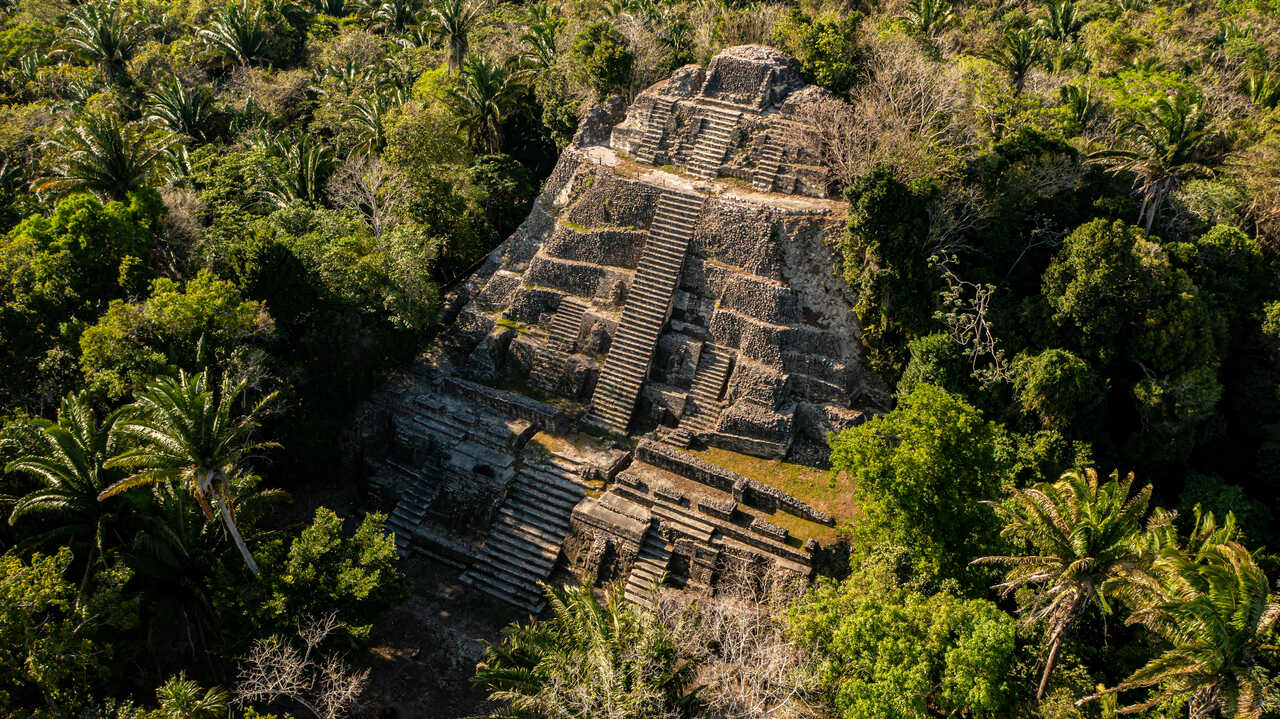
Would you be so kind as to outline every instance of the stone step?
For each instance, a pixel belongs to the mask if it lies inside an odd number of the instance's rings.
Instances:
[[[555,538],[567,531],[569,524],[568,513],[560,506],[551,507],[543,503],[528,501],[522,498],[510,499],[500,507],[499,514],[504,514],[513,518],[522,523],[543,529],[549,538]]]
[[[537,541],[530,541],[530,537],[515,534],[509,525],[501,524],[493,527],[485,540],[486,547],[492,544],[494,548],[509,552],[523,552],[524,560],[535,566],[541,567],[549,571],[559,555],[559,546],[552,548],[549,542]]]
[[[701,213],[702,197],[669,191],[659,198],[650,231],[650,239],[644,247],[639,267],[592,401],[592,415],[602,426],[613,431],[625,432],[640,389],[646,377],[659,336],[664,325],[687,250],[693,223]]]
[[[506,515],[500,515],[495,518],[490,530],[490,535],[498,537],[509,546],[517,546],[524,544],[537,548],[539,552],[545,556],[549,554],[552,558],[558,554],[563,537],[558,534],[550,536],[541,530],[537,530],[527,523]]]
[[[585,497],[585,489],[581,484],[559,472],[549,470],[537,465],[525,465],[516,479],[529,484],[535,484],[540,488],[570,499],[575,503]]]
[[[696,516],[667,504],[660,502],[655,502],[651,511],[656,518],[667,522],[686,534],[700,541],[709,541],[715,528],[713,524],[707,522]]]
[[[509,582],[495,577],[483,571],[469,571],[461,576],[460,580],[474,588],[512,605],[526,610],[533,614],[539,614],[545,605],[545,601],[542,597],[517,587]]]
[[[656,153],[659,146],[675,100],[662,98],[656,101],[647,120],[640,147],[637,152],[637,158],[644,162],[652,164],[656,157]]]
[[[551,570],[551,566],[534,562],[532,558],[541,556],[532,552],[526,551],[508,551],[507,547],[495,547],[491,550],[483,552],[477,561],[487,565],[498,574],[505,574],[531,586],[536,586],[537,582],[544,581]]]

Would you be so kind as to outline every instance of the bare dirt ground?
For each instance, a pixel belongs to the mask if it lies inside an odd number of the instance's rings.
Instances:
[[[459,583],[457,569],[414,555],[402,559],[400,567],[412,581],[411,597],[403,604],[389,611],[372,629],[366,666],[371,670],[368,685],[360,700],[358,719],[459,719],[487,713],[492,707],[470,682],[486,642],[497,641],[502,627],[513,621],[527,621],[527,615]],[[310,523],[318,506],[327,506],[344,518],[352,531],[367,510],[351,483],[321,483],[293,492],[294,501],[273,518],[279,526]]]
[[[458,719],[484,713],[491,708],[481,693],[472,687],[470,680],[485,643],[498,640],[501,628],[510,621],[527,619],[518,612],[458,583],[455,569],[420,558],[406,557],[402,567],[414,582],[413,594],[407,602],[391,611],[373,628],[368,665],[373,671],[362,699],[363,715],[371,719]]]

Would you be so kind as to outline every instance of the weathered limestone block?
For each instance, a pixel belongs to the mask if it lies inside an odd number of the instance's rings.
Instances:
[[[788,325],[800,322],[802,318],[795,293],[780,283],[772,282],[750,275],[736,275],[729,280],[720,299],[721,306],[740,314],[774,325]],[[812,334],[804,329],[793,334]],[[784,333],[779,339],[784,339],[789,333]],[[820,351],[812,348],[808,351]]]
[[[704,69],[696,64],[689,64],[679,68],[663,83],[659,85],[661,93],[665,95],[687,98],[697,95],[701,90],[706,78]]]
[[[591,359],[578,354],[567,357],[562,376],[566,384],[566,396],[570,397],[579,402],[589,402],[599,376],[600,364]]]
[[[737,503],[733,500],[728,498],[720,499],[708,496],[704,496],[699,499],[698,504],[698,509],[704,513],[714,517],[728,521],[732,521]]]
[[[478,343],[468,357],[467,372],[475,378],[485,381],[493,380],[503,370],[508,347],[512,339],[517,333],[512,329],[501,327],[495,327],[482,341]]]
[[[522,323],[531,325],[540,324],[544,321],[544,316],[552,314],[559,305],[560,300],[565,293],[559,290],[546,287],[523,286],[516,291],[510,305],[503,313],[504,317]]]
[[[838,384],[812,375],[797,372],[788,374],[790,391],[793,398],[799,400],[805,400],[810,402],[843,404],[847,403],[850,396],[847,386],[843,381]],[[830,364],[830,360],[816,360]]]
[[[459,313],[453,324],[449,328],[446,339],[451,348],[461,353],[469,354],[474,347],[486,338],[493,330],[496,324],[493,318],[477,309],[468,307]]]
[[[657,483],[652,489],[654,496],[662,500],[678,505],[682,505],[686,503],[686,498],[684,494],[676,489],[668,483]]]
[[[607,355],[611,342],[612,337],[617,327],[617,319],[611,316],[595,312],[588,311],[584,316],[582,333],[580,335],[579,348],[581,352],[598,356]]]
[[[687,390],[667,384],[652,381],[645,384],[642,390],[642,398],[649,407],[651,422],[655,424],[675,422],[681,417],[685,410],[688,399]]]
[[[713,315],[709,328],[709,332],[717,344],[738,349],[745,357],[760,363],[781,367],[782,363],[781,351],[779,338],[786,328],[780,326],[767,324],[719,306]]]
[[[544,215],[555,215],[563,208],[570,195],[566,191],[570,189],[583,168],[583,154],[579,152],[573,147],[569,147],[563,152],[545,183],[541,192],[535,202],[535,207],[542,207]]]
[[[524,276],[525,283],[553,288],[584,298],[591,298],[601,296],[612,299],[619,294],[618,288],[620,284],[624,289],[629,279],[629,274],[623,271],[592,264],[570,261],[539,255],[533,259],[528,270]],[[625,289],[620,293],[625,297]]]
[[[634,229],[647,227],[653,215],[654,206],[662,190],[652,185],[602,172],[592,174],[582,185],[572,206],[567,213],[567,218],[573,225],[590,230],[606,228]]]
[[[750,438],[762,442],[782,446],[784,454],[791,441],[794,416],[794,406],[787,408],[787,411],[776,411],[748,401],[740,401],[725,408],[720,414],[715,430],[719,434],[724,434]]]
[[[759,45],[747,45],[728,48],[715,57],[706,71],[706,79],[701,91],[701,95],[761,108],[780,104],[787,94],[805,86],[797,62],[786,54],[775,49]]]
[[[778,407],[787,395],[788,377],[773,367],[756,362],[740,358],[730,381],[726,401],[733,403],[745,400],[768,407]]]
[[[539,355],[543,346],[543,342],[528,335],[520,334],[509,343],[505,366],[511,372],[527,375],[533,372],[536,367]]]
[[[809,326],[790,327],[778,334],[779,346],[785,351],[793,351],[813,355],[836,358],[843,356],[851,348],[846,335],[842,335],[837,331]]]
[[[559,225],[554,229],[543,248],[545,254],[552,257],[609,266],[633,269],[638,265],[646,235],[643,231],[611,229],[584,231],[565,225]]]
[[[624,101],[618,96],[610,96],[602,104],[590,108],[579,124],[572,141],[575,146],[580,147],[608,144],[612,128],[624,119],[627,111],[627,107]]]
[[[660,337],[654,364],[654,372],[663,378],[667,384],[686,388],[690,386],[701,354],[703,343],[685,335],[669,332]]]
[[[487,310],[497,310],[506,307],[510,302],[516,291],[523,283],[521,275],[505,270],[499,270],[492,275],[475,297],[475,303],[480,307]]]
[[[775,236],[773,216],[769,210],[756,206],[728,201],[712,200],[707,203],[703,215],[691,238],[691,250],[697,254],[740,269],[744,272],[772,279],[781,279],[781,256]]]
[[[781,542],[785,542],[789,538],[789,533],[787,529],[763,519],[759,517],[755,517],[751,522],[749,526],[754,531],[761,534]]]
[[[562,410],[547,404],[513,392],[496,389],[454,377],[445,377],[444,384],[453,394],[467,399],[471,403],[485,407],[501,416],[524,419],[544,430],[556,434],[564,434],[568,432],[571,424],[568,417]]]

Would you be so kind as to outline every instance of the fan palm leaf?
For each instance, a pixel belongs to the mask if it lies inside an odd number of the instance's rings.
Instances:
[[[108,461],[109,466],[137,470],[124,479],[104,489],[99,496],[107,498],[141,486],[161,483],[184,485],[200,504],[207,517],[212,517],[211,504],[215,505],[224,525],[253,574],[258,575],[257,566],[245,543],[232,513],[227,485],[237,473],[243,461],[253,452],[275,446],[271,443],[251,441],[266,407],[275,397],[273,392],[242,415],[233,411],[242,399],[247,382],[223,382],[221,387],[212,387],[206,371],[195,375],[181,374],[176,378],[158,378],[139,393],[124,418],[117,422],[115,431],[135,445]]]
[[[69,394],[60,405],[56,421],[39,421],[42,446],[39,453],[20,456],[7,466],[7,471],[24,473],[37,479],[43,486],[15,500],[9,516],[10,525],[37,520],[53,527],[33,537],[34,543],[63,538],[83,542],[88,546],[85,573],[79,590],[82,598],[97,557],[106,553],[109,527],[121,518],[124,508],[119,501],[101,503],[98,498],[103,490],[119,478],[119,474],[106,467],[107,461],[117,453],[118,443],[113,431],[121,416],[119,412],[108,414],[99,424],[85,393]]]
[[[1056,483],[1011,490],[1009,499],[1002,504],[991,503],[1004,523],[1001,535],[1013,545],[1033,547],[1035,554],[981,557],[975,563],[1009,566],[1003,581],[995,586],[1007,596],[1023,588],[1031,589],[1028,602],[1023,608],[1029,621],[1046,623],[1048,653],[1036,694],[1042,697],[1054,667],[1058,651],[1072,622],[1090,605],[1107,614],[1110,610],[1104,589],[1109,581],[1122,576],[1136,557],[1135,540],[1141,534],[1152,490],[1150,484],[1131,495],[1133,474],[1120,478],[1117,472],[1101,483],[1095,470],[1068,470]]]

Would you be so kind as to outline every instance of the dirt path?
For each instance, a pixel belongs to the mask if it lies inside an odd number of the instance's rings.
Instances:
[[[362,698],[365,717],[380,719],[457,719],[483,713],[491,708],[482,695],[469,683],[486,641],[497,641],[501,627],[511,621],[526,619],[520,613],[458,583],[456,570],[428,560],[413,557],[405,559],[403,568],[416,584],[408,602],[390,611],[373,629],[368,665],[372,669],[370,682]]]

